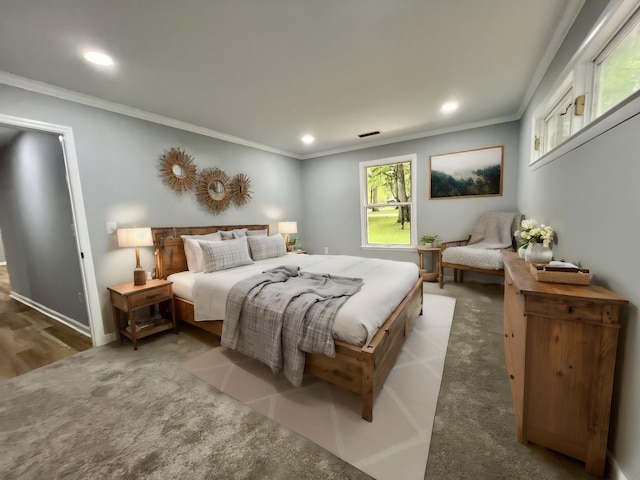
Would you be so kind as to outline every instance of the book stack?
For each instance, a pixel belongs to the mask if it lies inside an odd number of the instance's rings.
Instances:
[[[136,320],[136,331],[141,331],[145,329],[159,324],[163,322],[163,318],[161,314],[156,314],[151,317],[143,319]],[[127,332],[131,332],[130,324],[126,328]]]

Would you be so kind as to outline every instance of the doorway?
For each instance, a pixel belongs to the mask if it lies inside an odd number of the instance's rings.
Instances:
[[[19,289],[15,298],[43,312],[81,332],[91,336],[93,345],[101,345],[108,342],[103,332],[97,289],[81,192],[72,130],[67,127],[0,115],[0,128],[4,133],[0,137],[13,137],[11,147],[3,149],[4,165],[6,170],[7,154],[11,159],[10,171],[4,171],[3,175],[19,184],[17,192],[14,184],[12,194],[18,198],[9,209],[6,199],[6,183],[0,190],[0,195],[4,195],[0,221],[6,258],[12,279]],[[13,228],[19,231],[11,238]]]

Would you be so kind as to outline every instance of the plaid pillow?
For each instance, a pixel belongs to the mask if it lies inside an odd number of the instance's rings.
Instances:
[[[259,260],[282,256],[286,254],[286,248],[282,235],[278,233],[271,236],[250,236],[246,237],[248,241],[251,252],[251,257],[255,260]]]
[[[214,233],[202,235],[181,235],[184,245],[185,255],[187,260],[188,270],[195,273],[203,271],[203,257],[201,249],[197,240],[217,241],[221,241],[222,239],[219,232],[214,232]]]
[[[204,273],[210,273],[252,263],[254,263],[249,255],[247,241],[247,236],[242,238],[220,242],[209,242],[201,241],[199,242],[204,258]]]

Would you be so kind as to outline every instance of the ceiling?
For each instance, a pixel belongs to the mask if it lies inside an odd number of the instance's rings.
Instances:
[[[0,0],[0,82],[41,90],[86,103],[103,104],[127,113],[164,122],[172,118],[177,126],[300,158],[311,158],[331,153],[519,118],[542,74],[584,0],[208,0]],[[102,50],[112,56],[116,64],[110,70],[89,64],[81,56],[86,49]],[[439,111],[442,104],[451,100],[459,102],[459,110],[446,114]],[[309,146],[300,141],[303,134],[313,134],[317,140]],[[356,135],[378,129],[382,134],[360,140]]]

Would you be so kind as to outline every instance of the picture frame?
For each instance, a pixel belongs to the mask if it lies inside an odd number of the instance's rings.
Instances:
[[[504,157],[504,146],[494,146],[483,148],[429,156],[429,172],[430,178],[429,199],[444,199],[493,196],[502,196]]]

